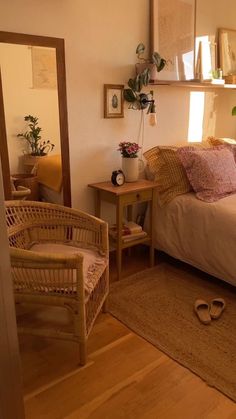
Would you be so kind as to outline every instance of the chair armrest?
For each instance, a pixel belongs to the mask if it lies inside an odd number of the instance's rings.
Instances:
[[[10,252],[11,266],[14,267],[30,268],[47,269],[55,268],[56,269],[67,269],[71,268],[76,269],[80,265],[82,269],[83,260],[83,256],[78,254],[72,255],[63,256],[59,254],[52,254],[40,253],[22,249],[10,247]]]

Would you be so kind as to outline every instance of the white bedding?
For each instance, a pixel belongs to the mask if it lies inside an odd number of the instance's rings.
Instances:
[[[230,283],[236,286],[236,257],[235,253],[236,247],[236,194],[231,195],[216,202],[212,203],[208,203],[198,200],[193,193],[188,193],[177,197],[168,204],[163,207],[157,205],[157,209],[154,219],[154,223],[155,247],[174,257],[190,264],[198,268]]]

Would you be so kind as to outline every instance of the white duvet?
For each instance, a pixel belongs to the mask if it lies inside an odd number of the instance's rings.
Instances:
[[[206,203],[196,198],[193,193],[188,193],[177,197],[168,204],[163,207],[158,206],[154,218],[155,247],[163,251],[176,258],[186,262],[198,268],[230,283],[236,286],[236,193],[213,203]]]

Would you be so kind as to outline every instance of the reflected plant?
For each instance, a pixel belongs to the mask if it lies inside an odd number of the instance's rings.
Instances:
[[[38,126],[38,118],[31,115],[28,115],[24,117],[24,119],[28,124],[29,129],[26,132],[17,134],[17,137],[22,138],[26,140],[31,150],[31,155],[34,156],[44,156],[46,155],[54,149],[55,145],[50,142],[52,141],[48,140],[42,140],[40,134],[42,130],[43,129]]]

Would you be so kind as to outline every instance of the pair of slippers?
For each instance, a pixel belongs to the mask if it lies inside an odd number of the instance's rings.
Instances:
[[[215,298],[209,304],[205,301],[200,299],[196,300],[194,306],[194,310],[197,316],[201,322],[202,323],[206,325],[210,324],[212,318],[213,319],[217,319],[220,317],[226,306],[224,299],[220,298]]]

